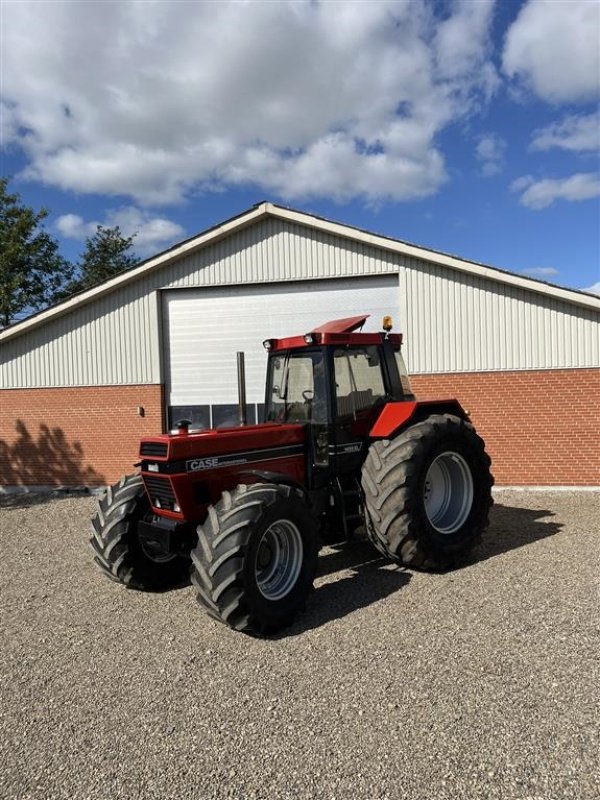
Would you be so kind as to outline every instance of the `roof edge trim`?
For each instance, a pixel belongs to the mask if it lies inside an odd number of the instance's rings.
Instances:
[[[168,262],[188,255],[203,247],[268,216],[274,217],[306,227],[312,227],[333,235],[358,241],[380,249],[398,253],[440,265],[461,272],[486,278],[587,308],[600,310],[600,299],[586,293],[556,286],[494,267],[463,259],[359,229],[354,227],[281,206],[265,201],[143,262],[134,268],[38,313],[1,331],[0,340],[7,340],[25,333],[43,324],[48,320],[62,315],[162,267]]]
[[[77,307],[113,291],[163,266],[169,261],[186,256],[205,246],[227,236],[235,230],[239,230],[268,215],[267,204],[263,202],[240,214],[144,261],[136,267],[75,295],[60,303],[37,313],[0,331],[0,340],[5,340],[25,333],[52,318],[62,316]]]
[[[428,261],[462,272],[490,279],[496,282],[508,284],[540,294],[548,295],[575,304],[600,310],[600,299],[586,293],[556,286],[535,279],[517,275],[509,271],[438,252],[349,226],[269,203],[266,208],[273,215],[301,225],[317,228],[330,234],[353,239],[378,248],[411,256],[421,260]]]

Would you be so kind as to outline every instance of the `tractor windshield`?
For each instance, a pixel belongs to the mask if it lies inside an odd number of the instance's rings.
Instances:
[[[301,351],[276,355],[269,359],[268,393],[267,400],[266,421],[295,422],[326,422],[326,390],[324,365],[322,352]]]

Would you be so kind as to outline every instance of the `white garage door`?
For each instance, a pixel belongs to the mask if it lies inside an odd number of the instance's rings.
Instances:
[[[397,276],[380,277],[193,290],[165,291],[163,312],[165,339],[168,421],[170,427],[183,418],[191,419],[196,427],[217,427],[237,422],[237,351],[245,351],[248,412],[248,422],[261,421],[266,369],[266,353],[262,345],[264,339],[302,334],[329,320],[370,313],[364,331],[380,330],[382,315],[391,314],[398,320],[399,293]]]

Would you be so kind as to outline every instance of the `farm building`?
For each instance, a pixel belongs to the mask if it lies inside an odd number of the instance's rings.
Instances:
[[[327,320],[371,313],[366,330],[379,330],[383,314],[392,314],[395,330],[404,332],[404,351],[416,396],[456,396],[470,414],[491,455],[497,485],[596,485],[600,483],[598,432],[600,385],[600,301],[594,296],[464,260],[264,202],[256,207],[152,258],[133,269],[1,332],[0,472],[3,486],[103,485],[132,470],[140,437],[168,430],[184,416],[200,427],[235,425],[237,396],[236,351],[245,350],[250,421],[261,420],[266,357],[261,343],[265,338],[302,333]]]

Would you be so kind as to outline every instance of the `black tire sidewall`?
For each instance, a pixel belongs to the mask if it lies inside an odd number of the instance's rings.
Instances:
[[[286,498],[281,497],[273,504],[264,508],[263,512],[253,523],[247,542],[242,573],[247,607],[251,617],[260,620],[261,626],[277,628],[290,618],[303,606],[312,586],[316,570],[318,549],[314,518],[305,504],[301,499],[291,496]],[[260,542],[264,534],[270,526],[281,520],[288,520],[295,525],[301,536],[303,548],[302,563],[299,574],[293,587],[285,596],[277,600],[269,600],[261,593],[256,580],[256,564]]]

